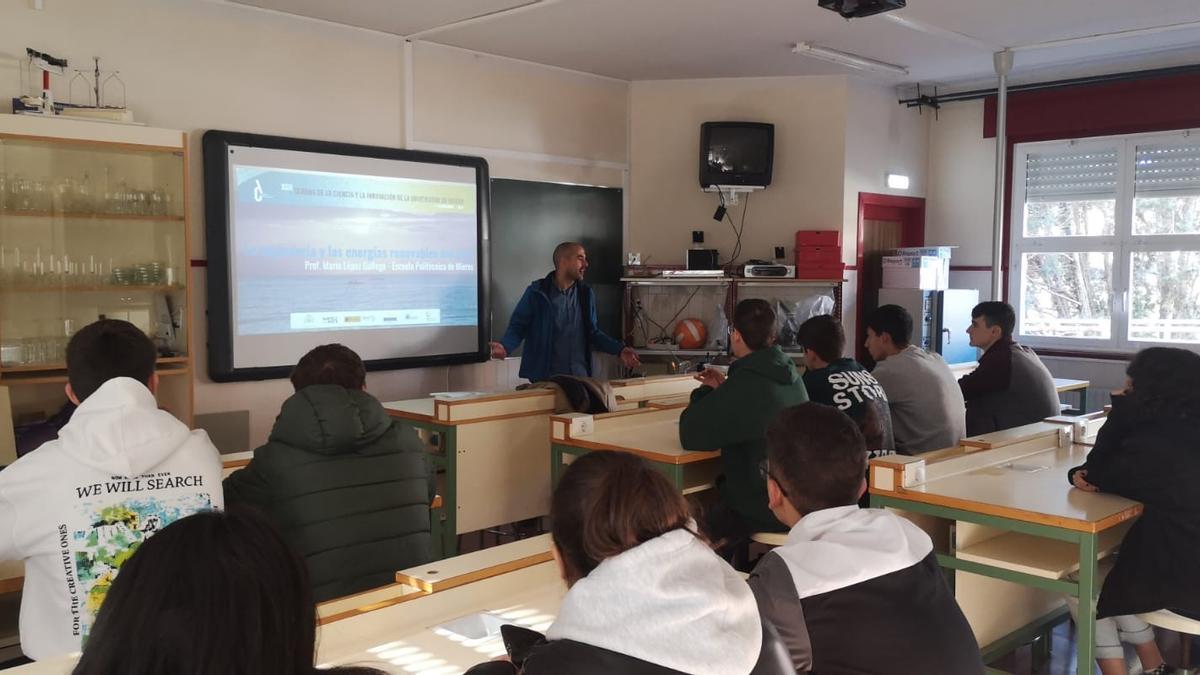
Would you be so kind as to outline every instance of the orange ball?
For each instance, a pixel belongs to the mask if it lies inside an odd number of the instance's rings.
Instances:
[[[698,319],[688,318],[679,321],[675,326],[673,335],[676,345],[683,349],[699,349],[705,346],[707,338],[707,330],[705,324]]]

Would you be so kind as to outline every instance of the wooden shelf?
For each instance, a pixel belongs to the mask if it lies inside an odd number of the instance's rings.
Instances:
[[[60,384],[69,382],[66,370],[52,374],[41,372],[6,375],[0,378],[0,385],[11,386],[53,384]],[[166,377],[186,375],[190,373],[190,367],[177,367],[175,368],[157,368],[155,372],[161,377]]]
[[[17,373],[47,373],[66,370],[66,363],[57,363],[37,364],[21,366],[12,366],[0,368],[0,374]],[[160,366],[164,365],[175,364],[188,363],[191,358],[187,356],[179,356],[175,357],[162,357],[156,360],[156,364]]]
[[[7,286],[0,291],[6,294],[29,293],[65,292],[157,292],[182,291],[187,287],[176,285],[131,285],[105,284],[101,285],[15,286]]]
[[[1014,532],[1009,532],[958,550],[954,556],[960,559],[1049,579],[1060,579],[1078,570],[1080,565],[1078,544]],[[1100,534],[1097,549],[1098,558],[1104,558],[1118,548],[1133,521],[1124,525],[1107,529]]]
[[[0,217],[45,218],[60,218],[72,220],[98,220],[133,221],[184,222],[184,216],[165,215],[116,214],[104,213],[72,212],[50,211],[0,210]]]

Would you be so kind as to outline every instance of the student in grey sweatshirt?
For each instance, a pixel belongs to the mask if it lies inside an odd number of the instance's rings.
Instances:
[[[966,416],[964,399],[956,379],[941,355],[928,352],[910,344],[914,324],[907,310],[896,305],[884,305],[872,312],[866,321],[867,335],[865,346],[877,363],[872,373],[885,391],[890,407],[896,450],[905,454],[917,454],[954,446],[966,435]]]

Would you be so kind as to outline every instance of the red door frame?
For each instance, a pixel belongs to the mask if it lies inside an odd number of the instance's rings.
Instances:
[[[864,298],[865,288],[863,283],[864,259],[864,220],[871,219],[899,220],[901,224],[901,246],[923,246],[925,225],[925,199],[921,197],[909,197],[883,194],[860,192],[858,198],[858,206],[855,269],[857,273],[856,306],[856,332],[851,338],[856,342],[854,352],[861,362],[864,355],[863,341],[861,337],[864,333]]]

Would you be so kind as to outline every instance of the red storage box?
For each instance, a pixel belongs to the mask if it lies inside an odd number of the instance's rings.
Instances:
[[[819,265],[833,265],[842,260],[842,250],[840,246],[805,246],[797,248],[795,252],[797,266],[804,265],[805,263]]]
[[[798,230],[796,233],[796,248],[815,246],[828,247],[841,247],[841,230]]]
[[[797,266],[797,271],[796,278],[800,279],[843,280],[845,269],[845,263],[839,262],[835,264],[814,265],[810,264]]]

